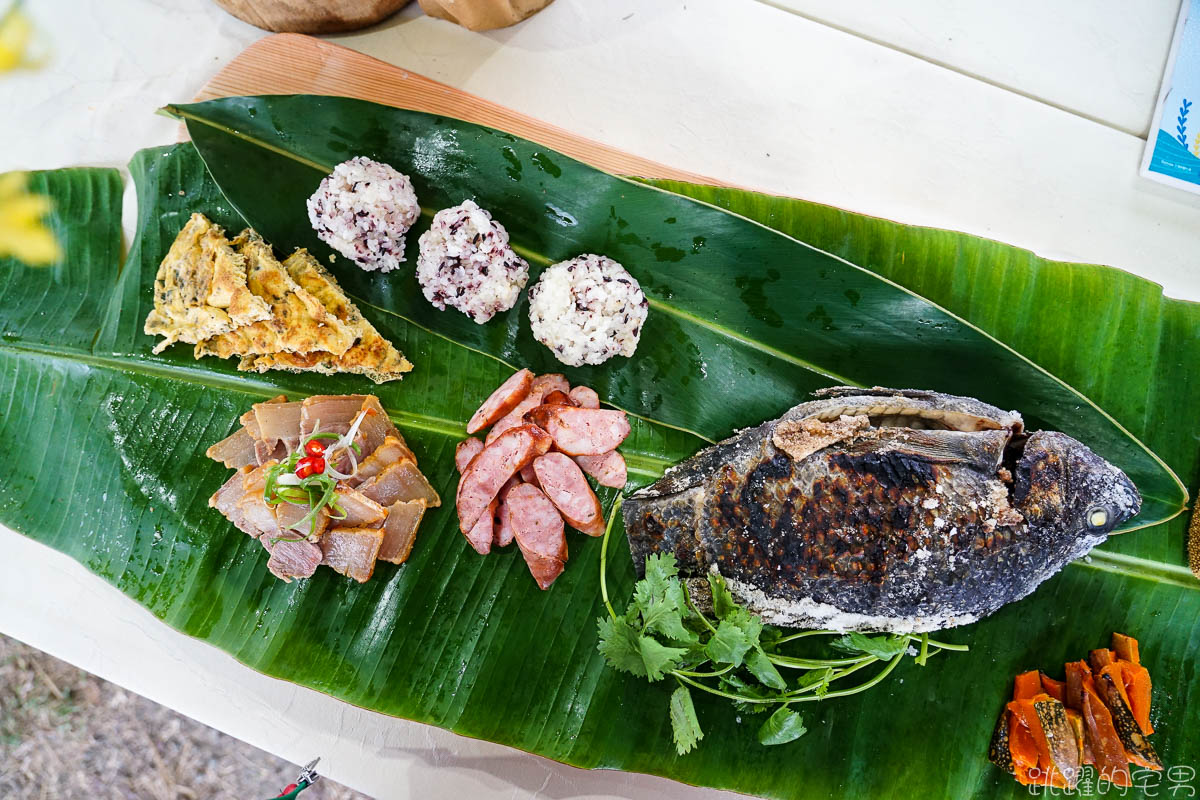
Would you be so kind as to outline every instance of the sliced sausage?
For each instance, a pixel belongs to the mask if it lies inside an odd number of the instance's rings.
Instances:
[[[551,557],[538,555],[522,549],[522,554],[533,577],[542,590],[548,589],[557,578],[561,575],[565,568],[565,562]]]
[[[533,373],[527,369],[522,369],[503,382],[484,402],[474,414],[467,425],[467,433],[474,433],[493,424],[511,411],[529,394],[534,377]]]
[[[568,455],[599,455],[617,448],[630,432],[630,426],[624,411],[591,409],[565,406],[540,405],[525,415],[526,420],[545,430],[553,439],[557,448]]]
[[[553,440],[542,430],[535,425],[523,425],[506,432],[484,448],[470,463],[460,480],[456,501],[460,529],[465,535],[471,530],[507,481],[535,458],[548,451]]]
[[[517,486],[521,485],[521,481],[514,478],[507,483],[498,496],[499,504],[496,511],[493,543],[500,548],[508,545],[514,540],[514,534],[511,522],[510,507],[507,501],[508,494]]]
[[[531,387],[529,394],[511,411],[495,423],[485,439],[485,444],[490,444],[506,431],[526,423],[524,417],[526,413],[540,405],[543,398],[550,390],[544,385]]]
[[[521,484],[510,491],[506,500],[516,541],[536,582],[543,590],[547,589],[564,569],[567,558],[567,548],[563,520],[557,509],[541,490],[529,484]]]
[[[538,480],[532,464],[530,464],[520,470],[519,474],[520,478],[523,482],[538,486]]]
[[[604,533],[605,523],[600,502],[592,490],[579,466],[567,456],[557,452],[550,452],[534,460],[533,465],[541,489],[559,511],[567,524],[588,535],[599,536]]]
[[[499,501],[493,499],[485,512],[481,514],[474,526],[464,534],[467,540],[479,555],[489,555],[494,536],[494,525],[496,509]]]
[[[624,488],[628,480],[626,461],[618,451],[614,450],[600,455],[583,455],[572,457],[585,473],[595,478],[600,485],[613,488]]]
[[[572,388],[569,394],[570,399],[573,400],[575,405],[584,408],[597,409],[600,407],[599,396],[594,390],[586,386],[577,386]]]
[[[473,458],[484,449],[484,443],[477,438],[473,437],[469,437],[456,445],[455,460],[455,464],[459,474],[463,473]]]
[[[553,391],[560,391],[564,393],[569,393],[571,386],[563,374],[554,373],[539,376],[534,379],[531,388],[531,392],[541,390],[543,397]]]
[[[573,406],[577,405],[568,394],[558,390],[550,391],[543,399],[541,403],[549,405],[564,405]]]

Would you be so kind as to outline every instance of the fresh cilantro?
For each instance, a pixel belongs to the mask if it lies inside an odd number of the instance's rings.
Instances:
[[[678,754],[682,756],[690,752],[703,737],[703,733],[700,727],[689,690],[686,686],[680,684],[670,696],[669,711],[674,740]]]
[[[739,608],[720,621],[716,632],[708,642],[704,651],[714,663],[740,666],[747,652],[758,646],[762,625],[761,620],[743,609]]]
[[[771,700],[777,696],[777,692],[769,691],[759,683],[745,680],[734,671],[720,676],[719,683],[721,690],[739,695],[749,700]],[[770,711],[772,706],[768,703],[754,702],[735,702],[735,706],[739,713],[748,714],[756,714]]]
[[[694,688],[730,699],[740,714],[771,713],[757,732],[760,743],[771,746],[793,741],[806,732],[800,715],[789,706],[826,697],[833,683],[873,661],[889,663],[882,672],[889,672],[917,637],[905,635],[875,636],[853,633],[838,636],[830,645],[861,658],[826,659],[812,656],[791,657],[779,652],[787,643],[804,636],[835,635],[829,630],[791,634],[764,624],[760,618],[739,605],[720,574],[708,572],[712,619],[690,601],[673,554],[663,553],[647,557],[644,577],[635,584],[630,604],[621,616],[609,604],[610,617],[598,619],[599,651],[612,668],[655,682],[673,676],[677,685],[669,698],[669,715],[677,751],[681,756],[691,751],[703,737],[689,688]],[[922,638],[922,656],[962,646],[935,642]],[[848,689],[840,687],[837,695],[852,694],[876,684],[881,674]],[[606,604],[610,603],[604,577],[602,548],[601,591]],[[796,675],[791,684],[784,674]]]
[[[747,669],[763,684],[773,689],[782,691],[788,688],[786,682],[764,651],[761,646],[755,645],[745,656],[744,662]]]
[[[711,592],[713,611],[716,617],[722,620],[734,613],[739,608],[728,589],[723,576],[715,572],[709,572],[707,576]]]
[[[802,720],[801,715],[785,706],[782,706],[765,721],[758,731],[758,741],[764,745],[775,745],[784,744],[795,740],[807,732]]]
[[[647,676],[638,641],[642,636],[623,618],[599,618],[598,623],[600,640],[597,648],[609,665],[618,670],[642,677]]]
[[[814,694],[818,697],[824,697],[827,691],[834,672],[832,667],[828,667],[821,669],[815,669],[808,672],[798,680],[798,688],[804,689],[806,688],[815,687]]]
[[[830,644],[835,648],[853,654],[867,654],[884,661],[889,661],[896,656],[905,652],[909,645],[908,636],[877,636],[871,637],[855,631],[842,636]]]
[[[680,666],[682,657],[687,653],[687,649],[665,646],[647,635],[641,635],[638,640],[639,649],[646,676],[652,682],[662,679],[666,673]]]
[[[699,637],[686,627],[684,622],[691,614],[682,582],[678,580],[674,556],[668,554],[650,556],[647,560],[646,577],[635,586],[634,605],[640,612],[645,630],[661,634],[673,644],[687,646],[697,644]]]
[[[654,681],[661,680],[667,672],[680,666],[687,649],[668,647],[635,629],[626,618],[602,618],[598,621],[600,637],[598,649],[610,665],[619,670]]]

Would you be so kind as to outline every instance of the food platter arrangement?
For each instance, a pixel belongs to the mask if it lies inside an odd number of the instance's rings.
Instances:
[[[1,428],[20,447],[53,435],[63,443],[0,488],[0,520],[75,557],[175,627],[214,643],[254,668],[363,706],[585,766],[636,770],[770,797],[1018,796],[1030,790],[1094,795],[1180,780],[1200,750],[1200,736],[1186,724],[1200,584],[1187,569],[1184,510],[1198,471],[1194,421],[1176,412],[1200,392],[1187,373],[1199,352],[1200,311],[1116,269],[1048,262],[1003,245],[738,190],[616,177],[498,129],[351,99],[301,95],[226,98],[165,108],[186,124],[191,141],[135,155],[139,231],[122,268],[119,254],[120,182],[105,170],[63,170],[34,176],[52,198],[65,262],[47,271],[9,263],[0,362],[11,386]]]

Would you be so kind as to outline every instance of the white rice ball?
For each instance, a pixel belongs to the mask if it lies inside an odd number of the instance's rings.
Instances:
[[[529,266],[511,249],[506,229],[473,201],[467,199],[459,205],[441,210],[434,216],[430,229],[420,236],[416,275],[425,296],[436,308],[443,310],[448,306],[454,307],[479,324],[487,323],[496,313],[512,309],[528,280]]]
[[[604,256],[587,254],[548,267],[530,291],[529,300],[531,325],[534,338],[552,350],[558,361],[571,366],[598,365],[615,355],[632,356],[636,350],[648,311],[648,302],[638,282],[618,263]]]
[[[398,267],[404,260],[405,235],[421,214],[411,179],[389,165],[360,156],[337,165],[307,202],[309,219],[319,238],[339,253],[351,259],[364,270],[388,272]]]

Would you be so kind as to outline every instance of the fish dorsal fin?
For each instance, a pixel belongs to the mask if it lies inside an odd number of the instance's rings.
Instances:
[[[1000,468],[1012,432],[1006,430],[990,430],[975,432],[966,432],[947,430],[924,430],[885,427],[871,429],[860,434],[842,448],[848,455],[859,455],[871,452],[894,452],[935,464],[966,466],[988,475],[995,474]]]
[[[897,390],[881,388],[852,390],[849,386],[817,391],[817,400],[795,406],[782,417],[783,421],[814,417],[830,422],[844,416],[869,416],[874,427],[903,427],[973,431],[1003,429],[1019,432],[1023,430],[1023,421],[1018,413],[1005,411],[975,399],[919,390]]]

